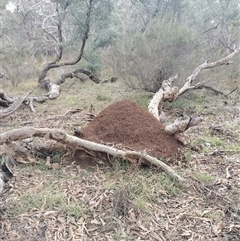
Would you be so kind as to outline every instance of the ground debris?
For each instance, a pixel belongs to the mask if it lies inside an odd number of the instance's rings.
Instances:
[[[219,120],[216,115],[203,126],[193,129],[190,148],[186,150],[187,161],[177,160],[173,165],[187,181],[188,186],[181,186],[163,173],[151,168],[141,169],[135,166],[129,166],[124,163],[116,162],[112,168],[98,165],[84,169],[76,165],[68,165],[50,169],[36,158],[36,163],[20,165],[14,173],[14,177],[9,181],[0,197],[0,240],[15,241],[38,241],[53,240],[62,241],[67,240],[96,241],[129,241],[133,240],[158,241],[184,240],[203,241],[207,240],[216,241],[240,241],[240,208],[239,204],[240,188],[240,155],[236,147],[240,146],[239,138],[239,117],[226,121],[228,115],[219,115]],[[9,129],[24,121],[30,121],[34,127],[41,127],[44,123],[45,127],[53,128],[57,127],[71,132],[77,126],[86,126],[90,123],[84,112],[70,115],[44,122],[46,113],[41,116],[23,113],[14,114],[12,119],[7,118],[10,124]],[[222,127],[212,132],[212,139],[206,140],[204,135],[211,126]],[[60,110],[57,106],[50,106],[57,109],[52,111],[46,110],[48,115],[64,114],[67,110]],[[215,138],[226,141],[220,146],[214,145]],[[0,127],[5,131],[6,125]],[[205,146],[208,141],[211,146]]]

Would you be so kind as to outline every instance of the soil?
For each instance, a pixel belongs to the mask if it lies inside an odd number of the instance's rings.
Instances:
[[[160,158],[171,158],[176,156],[180,153],[181,145],[173,136],[167,134],[164,130],[164,126],[146,110],[134,101],[128,100],[122,100],[112,104],[99,113],[95,119],[92,122],[82,129],[83,138],[93,141],[108,144],[120,146],[123,148],[133,149],[139,151],[144,151],[153,156]]]

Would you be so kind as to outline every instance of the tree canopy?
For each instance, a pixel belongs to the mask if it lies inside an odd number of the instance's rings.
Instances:
[[[206,59],[214,60],[225,53],[229,53],[239,46],[239,4],[237,0],[202,1],[184,0],[179,1],[151,0],[144,1],[140,0],[132,0],[116,1],[106,0],[102,1],[96,0],[81,1],[57,0],[30,1],[24,0],[6,0],[1,2],[0,10],[1,14],[0,19],[1,29],[0,40],[1,48],[0,52],[1,70],[6,73],[5,78],[15,86],[26,78],[36,79],[40,82],[45,79],[49,70],[62,66],[77,64],[78,68],[82,68],[97,74],[105,64],[112,69],[114,74],[122,77],[133,87],[152,91],[156,91],[163,80],[176,73],[185,76],[181,66],[183,65],[193,68]],[[67,71],[74,71],[76,67],[69,67]],[[232,75],[236,77],[237,73],[233,71]]]

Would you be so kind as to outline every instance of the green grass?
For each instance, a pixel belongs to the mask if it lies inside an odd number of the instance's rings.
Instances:
[[[227,145],[225,149],[228,151],[234,151],[232,152],[237,151],[235,152],[240,151],[240,146],[236,143],[237,144],[231,143]]]
[[[148,212],[149,208],[149,204],[157,202],[162,198],[162,194],[165,193],[169,195],[176,195],[181,194],[182,190],[179,182],[175,180],[170,177],[165,173],[159,172],[159,170],[143,169],[137,166],[132,166],[131,164],[127,164],[121,165],[120,159],[114,168],[113,172],[110,168],[109,172],[105,173],[107,177],[104,183],[104,187],[109,190],[113,189],[114,191],[116,188],[116,183],[118,184],[117,186],[121,186],[121,190],[125,190],[127,194],[129,192],[128,199],[134,206],[138,211]]]
[[[223,147],[225,146],[225,142],[218,137],[216,136],[208,136],[204,138],[205,142],[210,144],[210,147],[217,147],[215,148],[219,147]]]
[[[103,183],[104,188],[106,188],[108,190],[114,189],[115,183],[110,180],[108,180]]]
[[[110,102],[112,101],[111,97],[106,96],[98,94],[96,98],[97,101]]]
[[[35,163],[32,163],[26,164],[22,166],[19,166],[24,170],[28,170],[30,172],[38,170],[42,172],[45,172],[49,170],[49,168],[46,164],[46,161],[42,160],[40,162],[40,160]]]
[[[140,95],[135,97],[133,100],[134,100],[141,106],[146,109],[147,109],[149,101],[152,97],[153,95],[153,93],[143,93],[145,94],[140,94]]]
[[[77,105],[78,103],[76,96],[72,95],[65,96],[67,95],[61,96],[61,94],[59,98],[58,96],[58,101],[59,101],[62,103],[60,104],[66,107],[72,107]]]
[[[161,189],[165,190],[169,195],[177,195],[181,193],[182,192],[180,184],[178,181],[173,179],[168,175],[164,173],[160,174],[159,174],[158,178],[158,182],[160,185]]]
[[[11,208],[10,213],[12,217],[28,213],[34,212],[34,210],[54,211],[58,211],[63,213],[66,215],[74,216],[77,219],[79,219],[83,212],[83,209],[81,201],[73,202],[69,201],[67,194],[63,192],[57,184],[53,183],[46,183],[42,185],[41,190],[27,190],[26,193],[21,196],[20,199],[16,200],[11,204]]]
[[[195,175],[196,179],[205,184],[207,184],[211,182],[213,178],[211,174],[207,173],[200,172],[195,170],[194,173],[194,177]]]
[[[224,214],[223,213],[218,211],[219,210],[214,210],[212,211],[206,212],[203,216],[203,217],[214,220],[216,222],[222,220]]]
[[[197,140],[197,138],[191,141],[192,142],[188,145],[193,148],[198,147],[200,153],[204,153],[206,154],[213,151],[213,149],[223,151],[228,151],[232,152],[236,151],[236,152],[240,150],[239,144],[237,140],[239,139],[237,135],[236,135],[232,138],[228,136],[223,134],[221,135],[213,135],[210,130],[206,129],[205,131],[203,128],[201,134]],[[187,161],[191,160],[191,151],[187,150],[183,153]],[[232,126],[227,127],[227,125],[225,128],[230,130]]]
[[[52,162],[60,162],[62,158],[65,153],[65,150],[63,149],[57,149],[53,151],[52,156],[51,158]]]
[[[135,199],[136,203],[136,207],[140,210],[145,210],[147,205],[147,202],[146,197],[139,195],[141,196],[136,196]]]
[[[185,111],[188,110],[192,110],[196,113],[200,113],[204,111],[206,104],[206,97],[201,91],[198,93],[190,93],[189,96],[182,96],[177,99],[173,102],[169,103],[170,102],[164,102],[164,106],[173,108],[174,109],[181,109]]]
[[[84,210],[83,209],[81,201],[80,201],[76,203],[64,203],[64,205],[62,207],[62,211],[66,214],[70,216],[72,216],[76,218],[77,221],[82,215]]]
[[[191,162],[193,159],[192,158],[192,154],[190,150],[185,150],[183,153],[184,156],[187,162]]]
[[[11,96],[16,96],[14,95],[21,96],[25,95],[28,91],[33,91],[31,95],[34,96],[35,96],[47,93],[46,92],[46,91],[38,87],[38,84],[36,80],[29,79],[27,80],[22,81],[24,82],[19,83],[17,88],[13,88],[10,84],[4,83],[3,83],[1,88],[2,88]]]

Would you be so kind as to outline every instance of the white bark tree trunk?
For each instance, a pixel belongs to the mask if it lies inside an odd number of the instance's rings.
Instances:
[[[213,68],[217,66],[226,65],[230,64],[234,56],[240,52],[240,48],[237,48],[234,52],[223,58],[217,61],[209,63],[206,61],[195,69],[189,77],[187,78],[185,83],[182,88],[179,89],[178,87],[172,85],[174,81],[177,77],[177,75],[167,80],[164,80],[161,87],[158,92],[156,92],[150,101],[148,107],[149,112],[157,119],[160,121],[163,121],[163,112],[162,110],[163,106],[163,102],[167,101],[172,102],[178,98],[184,93],[190,89],[196,88],[204,83],[197,83],[196,85],[192,85],[194,81],[203,69],[208,69]],[[199,117],[190,117],[189,119],[180,121],[181,120],[176,120],[173,124],[166,126],[165,131],[171,134],[179,133],[184,131],[190,127],[197,125],[201,122],[202,118],[198,116]]]

